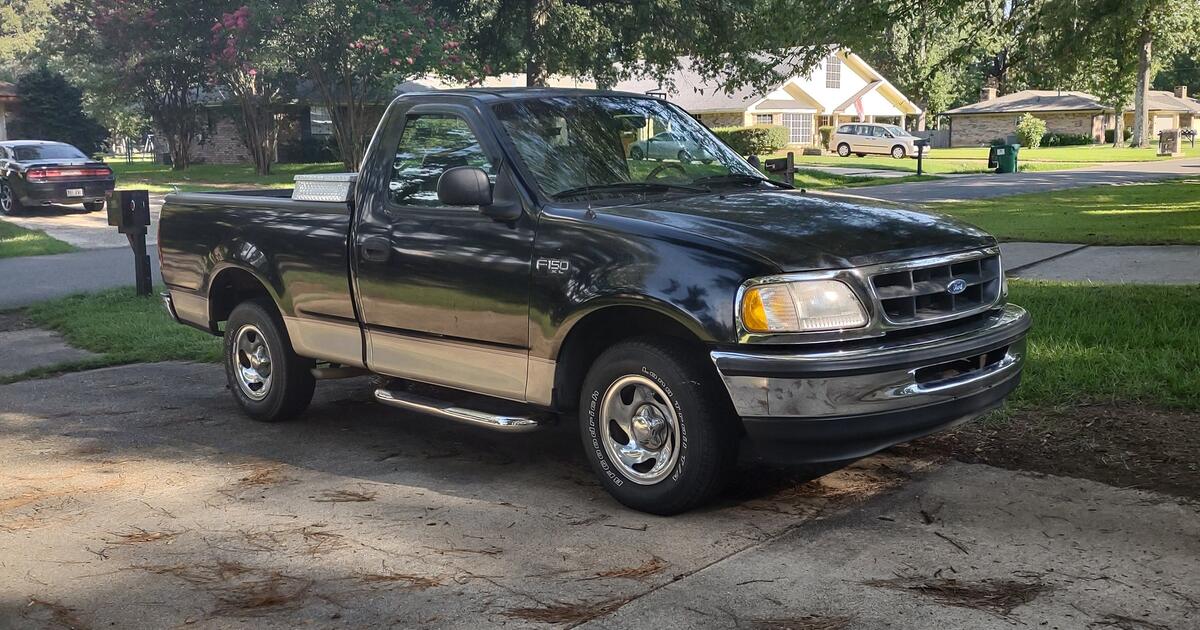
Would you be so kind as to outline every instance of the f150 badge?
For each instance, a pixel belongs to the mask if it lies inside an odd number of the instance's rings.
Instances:
[[[536,260],[536,270],[543,271],[553,274],[564,274],[570,269],[570,265],[569,261],[560,259],[545,259],[544,258]]]

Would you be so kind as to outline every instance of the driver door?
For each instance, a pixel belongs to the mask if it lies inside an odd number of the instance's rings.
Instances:
[[[478,130],[484,127],[466,107],[418,105],[404,114],[399,137],[389,132],[392,161],[383,177],[388,189],[361,209],[355,239],[358,297],[367,340],[367,365],[375,372],[524,401],[527,368],[529,281],[534,225],[527,213],[512,222],[499,222],[481,214],[480,208],[442,205],[437,196],[437,181],[447,169],[464,166],[484,169],[497,190],[515,185],[496,145]]]

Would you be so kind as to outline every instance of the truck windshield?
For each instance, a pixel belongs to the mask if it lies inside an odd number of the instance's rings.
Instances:
[[[702,125],[681,109],[654,99],[622,96],[567,96],[511,101],[497,104],[494,110],[524,164],[536,179],[541,192],[550,198],[563,198],[581,193],[593,195],[615,196],[705,191],[719,185],[738,186],[755,185],[763,179],[760,173],[718,140]]]

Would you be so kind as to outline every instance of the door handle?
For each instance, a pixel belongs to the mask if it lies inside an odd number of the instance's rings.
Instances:
[[[359,247],[362,260],[372,262],[385,262],[389,259],[391,251],[391,242],[389,238],[375,236],[377,237],[369,237],[362,240]]]

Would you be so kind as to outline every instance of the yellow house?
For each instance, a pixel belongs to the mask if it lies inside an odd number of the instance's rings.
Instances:
[[[746,86],[726,92],[722,82],[705,80],[692,70],[687,62],[667,82],[645,79],[619,82],[614,88],[620,91],[658,94],[681,106],[711,128],[765,125],[778,125],[788,129],[790,143],[796,145],[815,145],[819,143],[818,127],[852,121],[893,123],[903,126],[908,117],[921,115],[923,111],[856,54],[843,50],[831,50],[829,55],[808,75],[791,77],[773,89],[759,90]],[[661,87],[674,84],[673,90]]]

